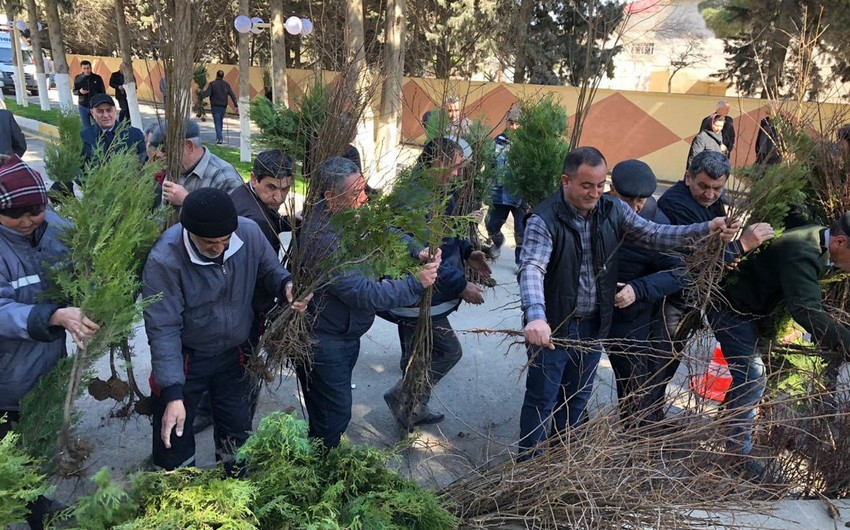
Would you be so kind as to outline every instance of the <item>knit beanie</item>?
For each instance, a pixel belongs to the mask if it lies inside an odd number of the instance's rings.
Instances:
[[[180,222],[190,233],[200,237],[211,238],[218,238],[232,234],[238,226],[237,213],[232,200],[226,192],[213,188],[201,188],[189,193],[184,202],[180,216]]]
[[[0,168],[0,210],[4,210],[48,204],[48,197],[46,187],[39,173],[22,161],[17,155],[12,155]]]

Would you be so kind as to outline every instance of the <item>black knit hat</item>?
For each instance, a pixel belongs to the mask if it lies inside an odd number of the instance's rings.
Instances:
[[[218,238],[232,234],[238,226],[237,213],[232,200],[226,192],[213,188],[201,188],[188,194],[184,202],[180,216],[180,222],[190,233],[200,237],[211,238]]]
[[[621,161],[612,168],[612,185],[619,195],[628,198],[645,198],[650,196],[655,192],[657,185],[656,177],[650,167],[644,162],[634,159]]]

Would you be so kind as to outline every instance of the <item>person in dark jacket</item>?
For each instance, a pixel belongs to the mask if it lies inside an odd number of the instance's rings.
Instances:
[[[257,225],[249,219],[238,217],[232,200],[226,192],[213,188],[202,188],[188,194],[180,213],[180,222],[165,231],[150,252],[143,270],[143,297],[161,296],[144,311],[145,327],[151,351],[153,408],[153,464],[167,470],[195,464],[195,441],[191,432],[184,436],[184,426],[191,425],[198,401],[206,390],[210,394],[215,430],[216,459],[229,468],[233,465],[235,451],[247,438],[251,430],[251,382],[245,371],[245,345],[248,340],[254,318],[251,305],[253,293],[258,283],[291,303],[295,310],[304,311],[307,302],[293,302],[291,276],[280,263]]]
[[[419,253],[420,260],[427,263],[414,274],[397,280],[379,280],[368,277],[354,269],[333,274],[328,284],[318,289],[309,309],[316,316],[312,321],[312,363],[296,367],[308,415],[310,436],[321,440],[326,449],[337,446],[351,419],[351,374],[359,355],[361,337],[371,326],[377,312],[414,304],[436,279],[440,261],[439,252],[431,262],[426,253]],[[339,240],[331,220],[334,214],[360,206],[366,202],[365,180],[352,162],[341,157],[332,157],[318,166],[315,177],[323,198],[312,207],[301,228],[300,237],[307,252],[303,262],[321,269],[335,263]]]
[[[728,157],[727,147],[723,144],[721,132],[726,118],[720,114],[715,114],[710,117],[707,128],[701,130],[699,134],[694,138],[691,144],[687,159],[686,172],[695,156],[704,151],[716,151],[721,153]]]
[[[389,311],[387,318],[397,324],[401,350],[400,365],[403,377],[383,396],[394,418],[410,431],[414,426],[438,423],[444,419],[444,414],[432,410],[428,407],[432,389],[459,361],[463,355],[461,345],[448,318],[460,305],[462,301],[476,305],[484,303],[483,289],[465,278],[464,267],[466,263],[488,277],[491,272],[483,252],[474,250],[471,241],[457,237],[448,237],[443,239],[440,249],[442,259],[431,301],[431,352],[428,379],[429,387],[412,411],[410,419],[404,414],[403,404],[406,400],[403,390],[402,380],[418,337],[416,330],[420,309],[418,304],[395,308]],[[435,138],[426,144],[417,162],[417,171],[435,171],[439,185],[448,190],[453,188],[464,160],[463,150],[457,142],[448,138]],[[446,215],[454,215],[459,194],[453,191],[446,205]],[[410,189],[398,194],[402,198],[415,196],[430,195],[429,191]],[[422,203],[437,202],[441,204],[444,197],[422,197]],[[405,208],[405,204],[400,204],[398,208]]]
[[[82,124],[84,129],[91,127],[93,124],[90,109],[90,99],[96,95],[101,94],[105,94],[105,86],[103,80],[99,75],[92,72],[92,67],[91,62],[87,60],[82,60],[81,65],[82,73],[78,74],[74,79],[73,94],[78,96],[78,109]]]
[[[67,259],[68,249],[61,239],[70,224],[50,208],[46,187],[40,175],[16,156],[0,155],[0,263],[0,367],[0,417],[5,417],[5,422],[0,423],[0,440],[20,421],[20,401],[38,382],[40,378],[52,370],[60,359],[66,356],[66,333],[70,333],[73,340],[81,349],[100,327],[85,316],[80,308],[67,306],[62,301],[44,297],[48,287],[47,268],[63,263]],[[43,519],[50,507],[50,501],[42,496],[29,505],[27,521],[32,529],[44,529]]]
[[[715,112],[702,120],[699,131],[711,128],[712,115],[722,115],[725,119],[721,133],[722,138],[722,142],[725,147],[725,155],[730,158],[736,139],[736,134],[732,117],[728,116],[731,108],[730,104],[724,100],[717,101]]]
[[[673,364],[667,353],[653,346],[664,336],[661,314],[661,302],[665,296],[678,292],[684,287],[683,263],[681,259],[671,254],[646,249],[625,241],[618,251],[618,290],[614,300],[614,310],[609,338],[620,340],[611,342],[606,351],[614,371],[621,419],[626,420],[626,426],[639,426],[663,419],[663,408],[666,384],[675,373],[667,368]],[[628,204],[643,218],[658,224],[669,224],[667,217],[659,210],[653,197],[657,184],[656,177],[648,165],[638,160],[624,160],[613,167],[610,194]]]
[[[835,367],[850,359],[850,328],[830,314],[823,305],[820,280],[831,266],[850,273],[850,212],[846,212],[828,227],[810,225],[786,231],[758,253],[745,260],[726,278],[720,305],[709,312],[708,316],[730,368],[732,384],[725,398],[725,406],[729,414],[729,441],[726,449],[748,455],[753,449],[752,430],[757,406],[764,392],[765,372],[757,342],[761,322],[768,318],[777,306],[784,303],[793,319],[812,335],[813,340],[824,349],[832,349],[839,357],[830,360]],[[747,459],[747,471],[761,474],[762,468],[756,461]]]
[[[201,98],[209,97],[211,110],[215,127],[216,141],[219,145],[223,143],[223,120],[227,110],[228,96],[232,102],[234,109],[238,111],[238,103],[235,95],[231,87],[228,82],[224,80],[224,74],[223,70],[218,70],[216,74],[216,79],[209,83],[207,87],[199,94]]]
[[[724,240],[733,238],[738,226],[727,227],[725,217],[689,226],[659,225],[641,218],[625,203],[603,193],[607,174],[607,164],[603,155],[594,147],[578,147],[565,156],[561,190],[537,206],[527,220],[518,278],[525,324],[524,331],[529,361],[526,380],[526,391],[520,417],[520,445],[524,459],[545,449],[543,444],[550,434],[549,423],[554,421],[553,437],[583,420],[602,348],[596,339],[607,337],[612,318],[618,273],[616,252],[622,239],[660,250],[681,247],[696,239],[719,231]],[[582,341],[582,348],[568,347],[555,343],[553,339]]]
[[[117,118],[115,103],[111,96],[104,94],[98,94],[90,99],[91,113],[94,118],[95,125],[81,131],[80,135],[83,142],[83,158],[86,163],[91,162],[99,146],[105,156],[116,139],[135,151],[141,163],[148,159],[144,135],[140,129],[131,126],[127,123],[121,126]]]
[[[118,121],[130,121],[129,107],[126,92],[124,86],[125,80],[124,75],[119,69],[111,74],[109,82],[109,86],[115,90],[115,97],[118,101],[120,109]]]
[[[0,155],[15,155],[22,157],[25,153],[27,149],[27,144],[26,139],[20,127],[11,112],[5,109],[5,105],[0,97]]]
[[[774,124],[775,116],[772,110],[771,115],[763,118],[759,124],[759,128],[755,144],[756,164],[763,165],[773,165],[778,164],[783,160],[779,148],[779,140],[778,133]]]
[[[512,108],[506,113],[506,129],[494,139],[496,145],[497,159],[496,165],[500,172],[499,177],[493,187],[491,194],[492,207],[490,208],[486,222],[486,230],[493,244],[490,254],[495,260],[500,254],[500,250],[506,238],[501,231],[509,215],[513,216],[514,234],[516,245],[514,255],[515,261],[518,266],[522,245],[522,236],[524,229],[525,203],[522,197],[508,192],[504,185],[503,173],[509,170],[507,164],[507,158],[510,147],[509,132],[519,128],[519,108]]]

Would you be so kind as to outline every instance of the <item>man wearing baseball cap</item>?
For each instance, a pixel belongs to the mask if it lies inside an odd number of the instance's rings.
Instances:
[[[184,436],[184,427],[191,427],[197,404],[204,392],[209,392],[215,428],[216,459],[231,468],[235,450],[245,442],[251,430],[251,380],[246,376],[244,346],[249,338],[253,320],[252,295],[258,284],[292,302],[291,276],[282,266],[255,222],[238,216],[231,197],[221,189],[202,188],[188,194],[181,210],[180,222],[164,232],[151,251],[143,272],[143,296],[162,296],[144,311],[145,325],[151,351],[152,369],[151,384],[154,401],[153,424],[153,463],[164,469],[195,465],[195,442],[191,431]],[[304,300],[291,305],[301,312],[307,307]]]
[[[107,156],[116,139],[136,152],[141,163],[147,159],[144,136],[141,130],[126,124],[119,128],[115,103],[112,97],[106,94],[96,94],[89,99],[90,111],[95,123],[90,127],[83,129],[80,134],[83,141],[83,155],[86,162],[93,161],[99,148],[103,156]]]

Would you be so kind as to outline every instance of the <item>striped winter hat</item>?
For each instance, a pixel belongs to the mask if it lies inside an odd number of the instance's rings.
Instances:
[[[46,186],[39,173],[22,161],[17,155],[13,155],[5,163],[0,166],[0,210],[5,210],[30,206],[45,205],[49,203]]]

